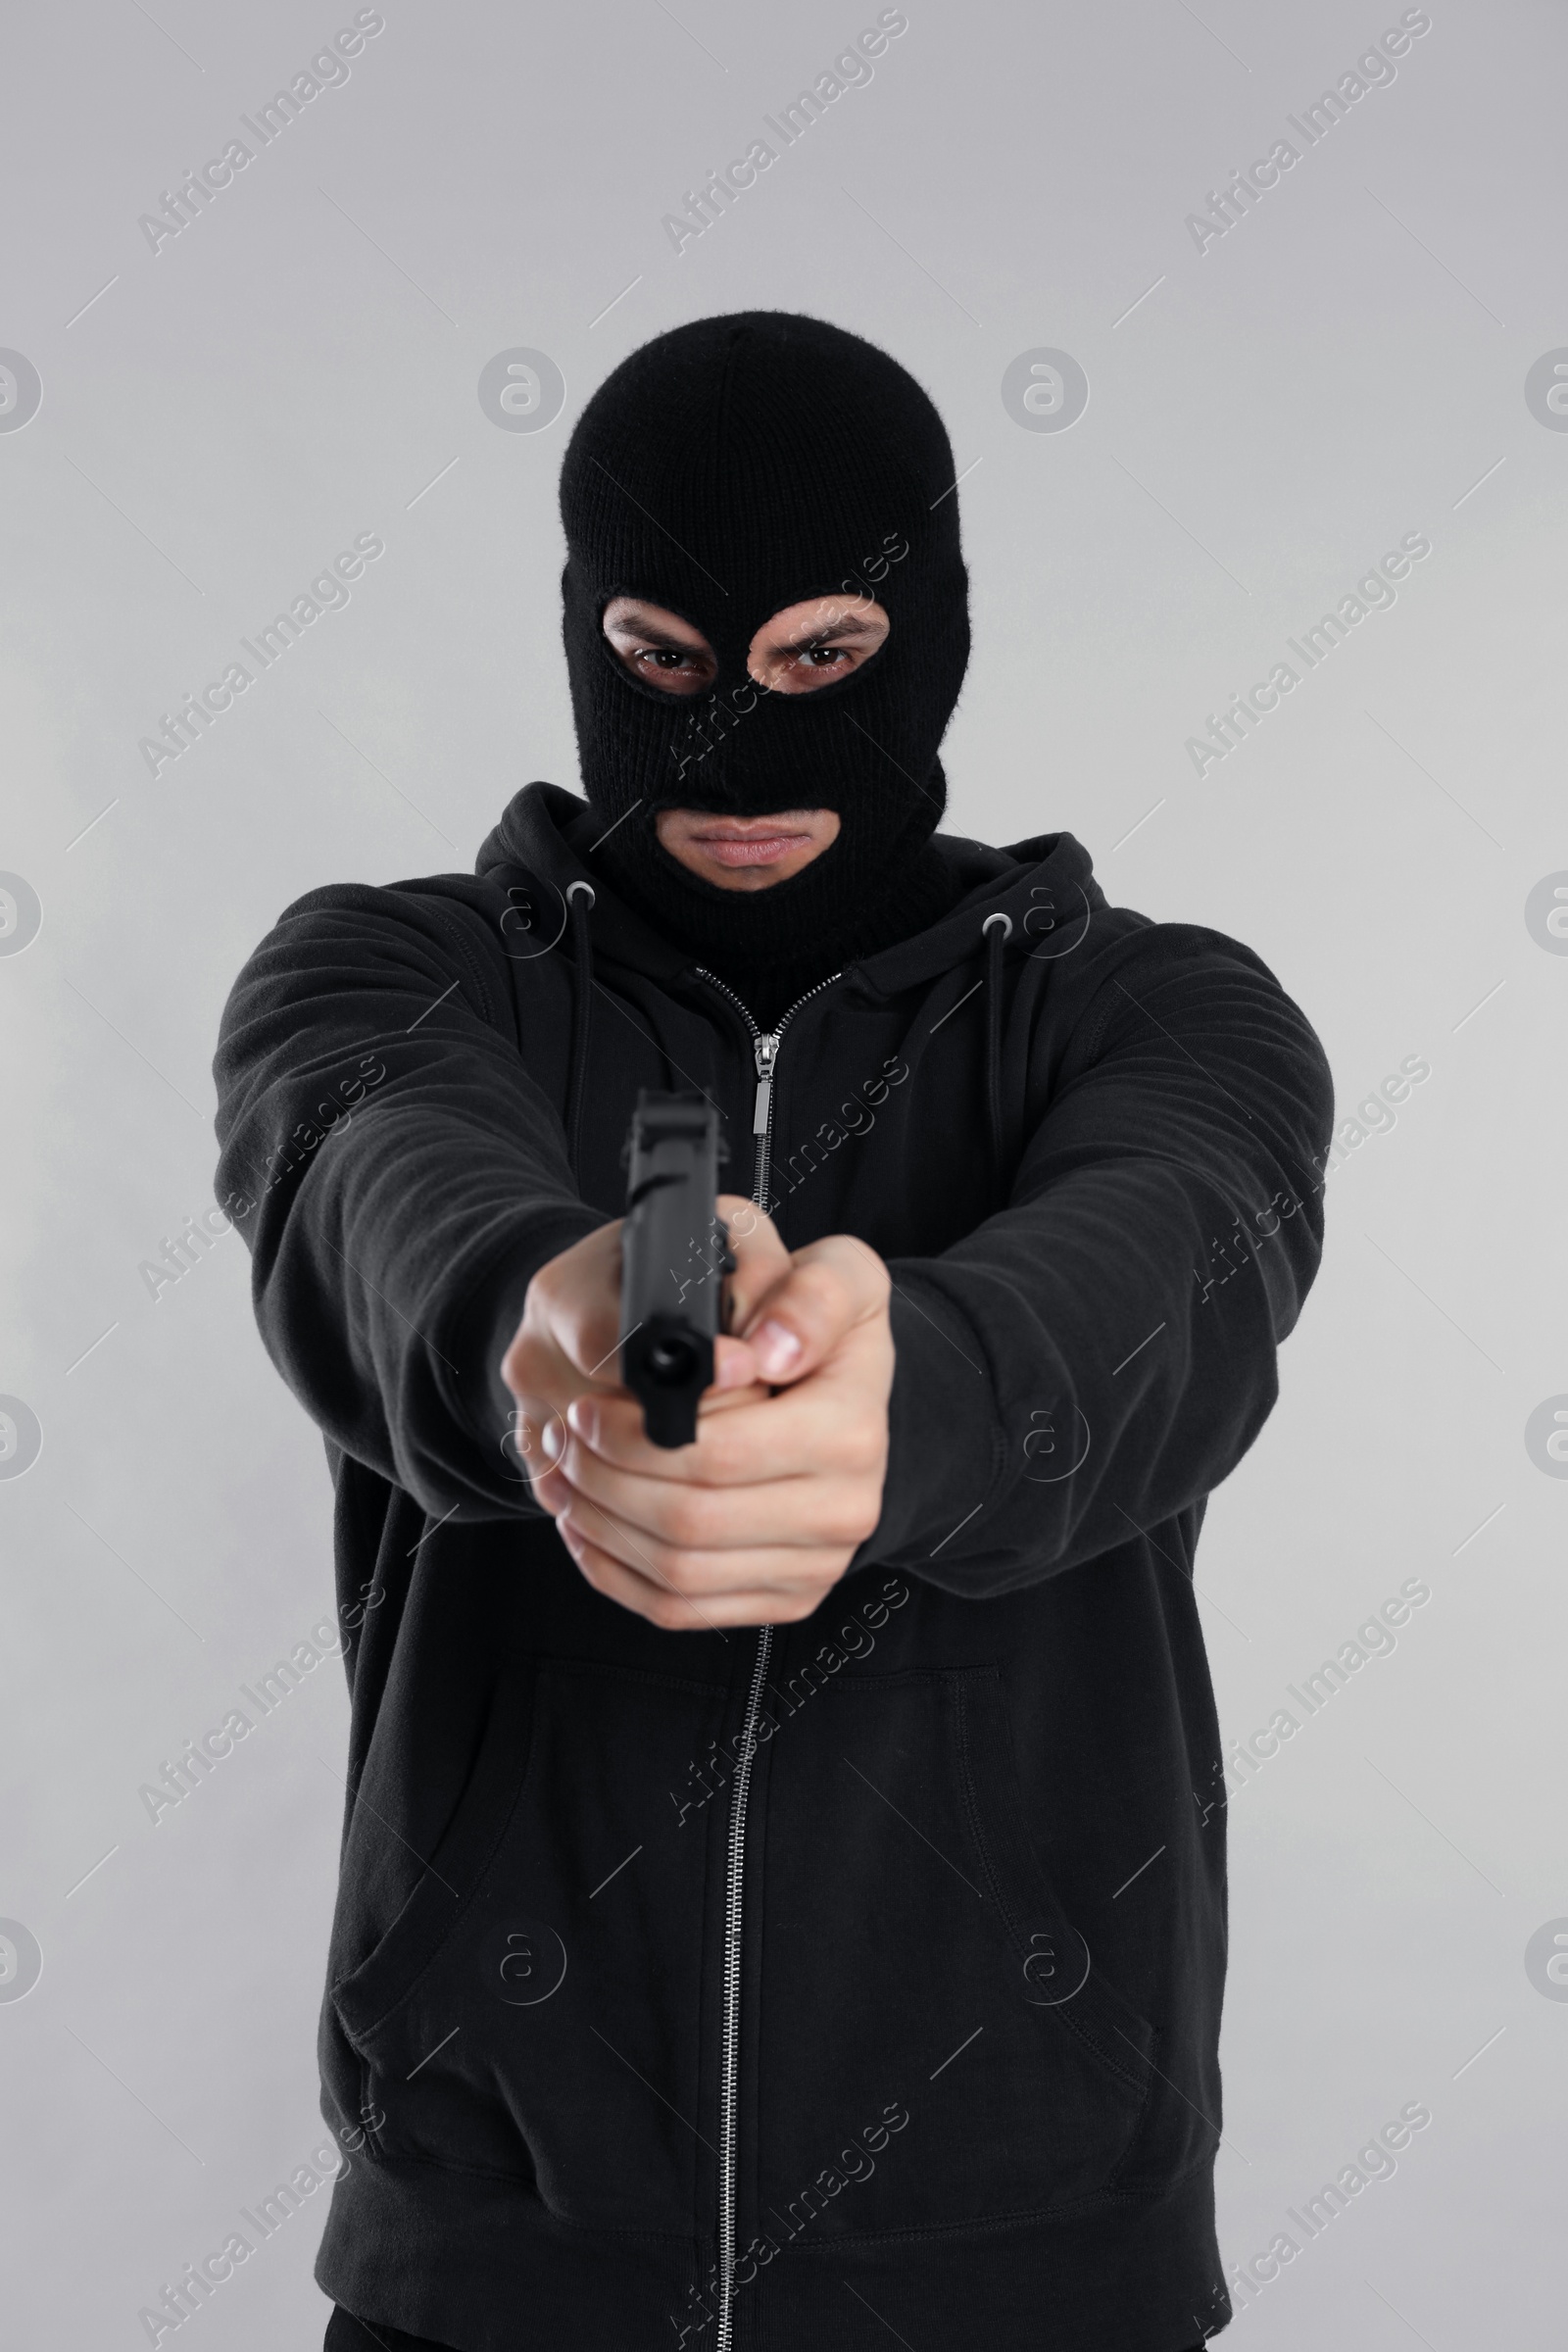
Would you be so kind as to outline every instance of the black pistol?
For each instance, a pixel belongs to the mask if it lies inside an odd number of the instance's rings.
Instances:
[[[724,1153],[715,1107],[701,1095],[640,1092],[625,1150],[628,1183],[622,1248],[620,1365],[622,1385],[642,1402],[646,1434],[654,1445],[669,1449],[695,1442],[698,1398],[713,1380],[713,1341],[723,1322],[722,1277],[735,1270],[726,1228],[716,1211],[717,1170]]]

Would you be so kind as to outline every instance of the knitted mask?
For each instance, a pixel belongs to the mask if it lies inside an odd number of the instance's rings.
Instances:
[[[947,797],[937,751],[964,675],[970,639],[952,450],[933,403],[904,368],[872,344],[826,322],[787,313],[754,312],[698,320],[662,336],[625,359],[590,400],[574,430],[563,467],[564,638],[584,785],[605,836],[596,858],[612,881],[681,942],[719,964],[844,957],[924,858]],[[832,808],[841,817],[838,838],[798,875],[759,891],[729,891],[688,872],[657,843],[656,812],[673,807],[748,816],[800,808]],[[887,641],[853,672],[808,692],[772,693],[750,678],[746,657],[756,631],[781,610],[830,593],[877,601],[891,620]],[[665,608],[702,632],[719,664],[710,691],[676,696],[629,672],[602,633],[606,606],[621,594]]]

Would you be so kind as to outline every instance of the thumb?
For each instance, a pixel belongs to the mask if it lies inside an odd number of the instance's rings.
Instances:
[[[892,1284],[884,1262],[867,1245],[849,1235],[832,1235],[792,1253],[789,1268],[764,1295],[738,1335],[752,1352],[762,1378],[776,1386],[798,1380],[825,1363],[852,1329],[886,1312]]]
[[[747,1197],[720,1194],[715,1206],[725,1225],[735,1268],[724,1285],[725,1311],[723,1325],[714,1349],[714,1390],[732,1395],[741,1402],[759,1382],[759,1367],[754,1355],[733,1337],[755,1318],[757,1304],[790,1269],[790,1256],[771,1219]]]

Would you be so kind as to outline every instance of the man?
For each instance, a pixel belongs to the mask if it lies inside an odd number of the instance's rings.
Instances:
[[[235,985],[219,1051],[220,1195],[249,1237],[263,1338],[327,1442],[353,1707],[342,1876],[320,2032],[323,2110],[346,2149],[317,2275],[337,2305],[328,2346],[798,2352],[899,2338],[925,2352],[1184,2352],[1229,2316],[1211,2218],[1225,1907],[1223,1767],[1191,1574],[1206,1498],[1254,1439],[1276,1396],[1275,1356],[1316,1269],[1332,1090],[1316,1037],[1258,957],[1221,935],[1110,907],[1066,833],[1001,850],[935,833],[946,794],[938,751],[969,651],[953,457],[930,400],[883,352],[817,320],[767,313],[697,321],[633,354],[588,403],[564,465],[565,640],[587,805],[546,783],[519,792],[466,875],[317,890],[289,907]],[[737,1273],[695,1445],[662,1452],[617,1384],[617,1237],[628,1119],[641,1087],[698,1092],[723,1114]]]

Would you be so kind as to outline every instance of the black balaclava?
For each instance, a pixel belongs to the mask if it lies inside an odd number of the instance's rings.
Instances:
[[[938,749],[965,671],[970,638],[952,448],[931,399],[894,359],[856,335],[804,315],[753,312],[695,320],[628,356],[587,403],[564,457],[560,496],[567,545],[564,628],[583,779],[597,824],[592,861],[657,927],[732,984],[764,1021],[816,979],[937,919],[958,895],[930,841],[947,799]],[[655,815],[672,806],[748,816],[795,808],[831,807],[842,820],[838,839],[796,877],[756,891],[728,891],[689,873],[657,843]],[[803,695],[772,694],[752,682],[745,663],[754,633],[778,611],[820,595],[848,593],[880,602],[892,624],[885,644],[853,673]],[[603,612],[615,595],[631,595],[672,611],[703,633],[719,663],[711,691],[678,697],[630,674],[603,635]]]

